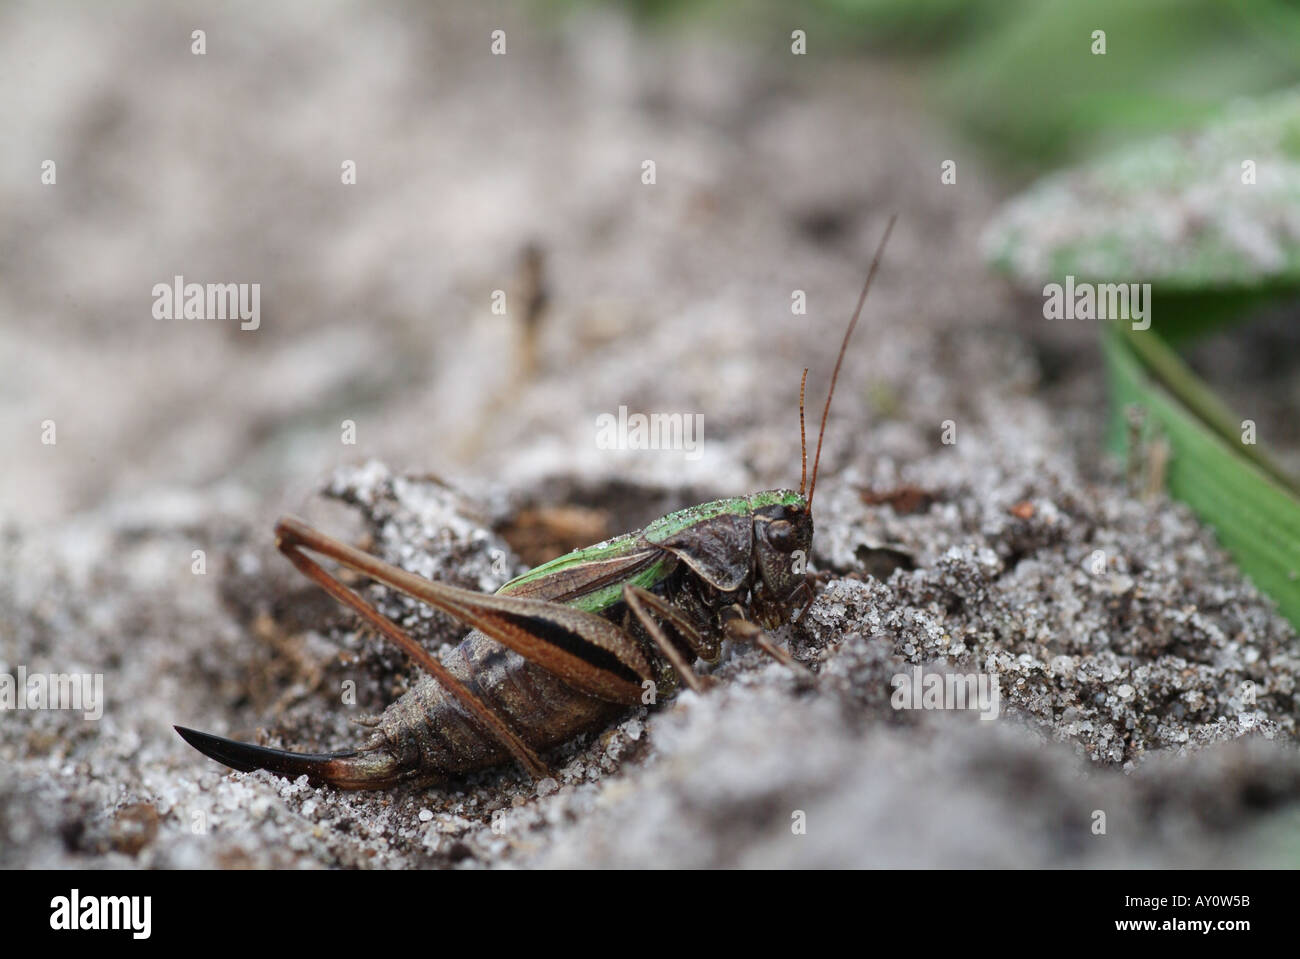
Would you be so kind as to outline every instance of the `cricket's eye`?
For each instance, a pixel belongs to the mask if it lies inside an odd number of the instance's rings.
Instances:
[[[790,552],[796,547],[794,526],[788,520],[778,519],[769,523],[767,527],[767,537],[772,546],[783,552]]]

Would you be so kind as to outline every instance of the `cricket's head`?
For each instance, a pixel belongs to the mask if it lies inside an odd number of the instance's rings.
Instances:
[[[796,593],[805,587],[807,576],[806,568],[813,537],[813,523],[808,501],[802,493],[790,490],[776,490],[756,494],[751,498],[754,520],[754,561],[767,595],[780,606],[792,604]]]

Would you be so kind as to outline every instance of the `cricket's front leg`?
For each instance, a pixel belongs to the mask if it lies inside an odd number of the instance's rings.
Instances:
[[[709,684],[708,677],[699,676],[663,631],[660,620],[670,624],[697,657],[711,659],[718,653],[715,645],[703,636],[691,621],[663,598],[643,588],[628,584],[623,587],[623,598],[628,608],[638,620],[681,679],[695,692],[703,693]]]
[[[735,641],[750,642],[789,668],[801,678],[809,680],[815,678],[815,674],[774,642],[766,631],[749,619],[743,607],[739,603],[725,608],[722,612],[723,629],[728,638]]]

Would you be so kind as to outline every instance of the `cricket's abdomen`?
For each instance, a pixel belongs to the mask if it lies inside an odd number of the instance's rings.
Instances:
[[[474,629],[443,662],[450,672],[536,752],[543,753],[582,734],[601,730],[628,708],[581,692],[504,645]],[[383,748],[401,768],[418,769],[433,782],[509,762],[512,756],[492,732],[481,725],[455,696],[428,675],[422,675],[417,684],[384,712],[378,730],[366,749]],[[569,603],[618,622],[623,618],[622,584],[629,581],[659,592],[681,565],[672,555],[647,544],[635,533],[600,546],[587,549],[536,568],[546,572],[542,577],[525,574],[502,587],[499,593]],[[581,569],[584,575],[581,586],[567,573]],[[571,567],[569,559],[581,559]]]
[[[451,693],[428,674],[421,674],[414,686],[383,712],[372,735],[357,751],[328,754],[300,754],[247,744],[177,727],[183,738],[207,755],[239,770],[266,769],[291,778],[301,775],[345,789],[381,789],[404,783],[435,785],[512,761],[511,752]],[[443,666],[535,753],[544,753],[580,735],[601,730],[629,708],[579,690],[476,629],[445,658]],[[623,618],[622,588],[628,582],[659,593],[681,567],[675,556],[646,542],[637,534],[630,534],[551,562],[506,584],[498,593],[566,604],[620,623]]]
[[[444,662],[449,671],[535,750],[542,753],[586,732],[602,729],[627,708],[576,691],[558,678],[476,630],[470,633]],[[415,686],[384,712],[375,736],[401,767],[419,770],[434,782],[509,762],[511,758],[505,747],[467,711],[460,701],[429,676],[423,674]]]

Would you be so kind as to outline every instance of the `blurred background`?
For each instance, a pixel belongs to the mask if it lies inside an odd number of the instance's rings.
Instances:
[[[1246,833],[1295,837],[1206,785],[1267,775],[1268,809],[1289,817],[1299,777],[1291,751],[1216,753],[1202,764],[1159,766],[1143,786],[1099,779],[1095,795],[1068,800],[1071,765],[1132,769],[1193,747],[1291,736],[1295,637],[1288,608],[1289,542],[1247,569],[1270,587],[1262,595],[1218,547],[1213,503],[1224,488],[1180,487],[1216,394],[1230,425],[1249,417],[1270,450],[1269,494],[1278,508],[1236,522],[1288,531],[1298,465],[1296,335],[1299,115],[1287,92],[1300,81],[1300,10],[1282,2],[1031,2],[1031,0],[820,0],[798,6],[778,2],[22,3],[0,6],[0,656],[5,666],[107,672],[112,707],[99,725],[54,714],[2,718],[7,865],[83,863],[88,856],[150,865],[686,864],[902,865],[1145,864],[1212,862]],[[408,474],[463,497],[455,507],[501,538],[517,568],[710,496],[795,484],[799,373],[809,366],[809,408],[817,410],[872,249],[892,212],[900,215],[879,279],[841,377],[827,438],[818,564],[833,571],[875,569],[871,596],[826,603],[822,631],[793,641],[836,663],[853,719],[812,705],[785,711],[815,727],[826,723],[824,765],[748,784],[695,783],[720,808],[772,808],[788,820],[786,792],[821,796],[851,840],[789,849],[760,834],[701,824],[674,803],[692,784],[652,779],[642,784],[660,805],[615,814],[581,840],[560,826],[594,803],[602,776],[621,774],[583,753],[530,847],[492,835],[483,816],[502,801],[499,781],[465,797],[404,796],[392,811],[358,798],[281,796],[269,779],[238,780],[185,751],[170,722],[246,733],[274,726],[289,744],[337,746],[356,735],[347,718],[319,719],[328,686],[358,662],[376,676],[362,703],[380,709],[406,680],[398,661],[286,573],[270,549],[270,526],[281,512],[306,513],[333,533],[384,539],[382,519],[419,514],[391,477]],[[1013,704],[1034,732],[981,740],[889,728],[880,691],[893,670],[939,657],[1031,659],[1025,697]],[[1093,245],[1112,254],[1101,278],[1156,282],[1158,330],[1179,342],[1174,316],[1196,317],[1212,303],[1215,339],[1180,345],[1186,366],[1155,385],[1116,374],[1129,354],[1105,351],[1099,322],[1044,320],[1042,286],[1065,272],[1090,275]],[[703,707],[650,739],[653,748],[732,766],[769,744],[778,759],[811,733],[730,722]],[[613,452],[595,443],[596,417],[619,409],[703,414],[704,454]],[[1186,847],[1167,844],[1163,827],[1123,853],[1061,838],[1064,803],[1109,804],[1203,832]],[[260,325],[153,317],[154,284],[260,283]],[[336,809],[379,823],[349,838],[274,852],[246,841],[255,828],[292,832]],[[916,793],[972,775],[960,755],[991,756],[979,810],[916,805]],[[1188,395],[1189,426],[1114,436],[1127,404]],[[903,763],[901,742],[941,743],[881,794],[853,804],[870,763]],[[392,560],[465,576],[450,543],[380,543]],[[898,816],[930,817],[943,827],[924,850],[890,845]],[[226,802],[227,829],[212,843],[186,825],[194,805]],[[1078,577],[1099,544],[1119,557],[1113,594]],[[1259,195],[1214,192],[1259,158]],[[911,586],[870,564],[884,549],[907,557]],[[1267,718],[1241,720],[1241,682],[1265,696]],[[1015,574],[984,592],[963,592],[990,562]],[[1045,666],[1058,654],[1097,668],[1076,682]],[[619,814],[658,826],[620,847]],[[1041,821],[1024,822],[1022,787],[1040,790]],[[773,714],[767,699],[732,703],[735,718]],[[1044,610],[1009,625],[997,617],[1046,596]],[[439,845],[414,818],[426,806],[449,839]],[[365,516],[314,495],[330,485]],[[754,696],[774,696],[782,680],[764,673]],[[859,646],[835,653],[831,637],[853,632]],[[193,549],[205,550],[209,575],[191,573]],[[975,609],[1004,587],[1005,610]],[[1060,748],[1037,760],[1035,734]]]
[[[4,161],[4,432],[14,440],[0,482],[13,519],[45,520],[150,486],[240,481],[264,497],[298,497],[345,452],[418,468],[491,467],[523,437],[580,458],[588,414],[628,400],[706,409],[717,419],[754,409],[742,372],[755,353],[791,355],[779,371],[787,385],[836,327],[790,322],[790,290],[806,290],[812,316],[837,320],[846,313],[867,246],[889,211],[903,211],[894,276],[914,270],[940,289],[895,327],[967,329],[1004,312],[996,301],[962,295],[991,208],[1043,172],[1167,130],[1188,129],[1239,98],[1286,87],[1300,74],[1297,15],[1287,3],[973,3],[825,0],[800,7],[679,1],[660,3],[392,4],[365,11],[343,3],[213,11],[130,3],[105,10],[17,3],[5,6]],[[260,282],[264,320],[256,333],[221,322],[152,321],[152,286],[180,273],[192,282]],[[548,294],[533,372],[600,365],[619,371],[608,387],[529,396],[517,373],[531,283]],[[1046,356],[1046,373],[1070,375],[1096,330],[1045,330],[1010,327]],[[342,451],[326,440],[346,417],[358,422],[356,449]],[[46,418],[60,425],[57,452],[25,442]],[[485,34],[512,26],[507,56],[484,56]],[[492,291],[513,293],[516,309],[494,316]],[[698,342],[686,350],[674,321],[685,314]],[[193,29],[205,30],[212,47],[201,57],[191,53]],[[957,162],[955,188],[940,189],[940,163]],[[1260,401],[1294,412],[1295,388]],[[652,190],[640,183],[645,159],[664,173]],[[1109,34],[1104,56],[1086,39],[1103,22]],[[754,412],[789,410],[789,389]],[[791,54],[793,30],[806,32],[808,54]],[[47,159],[58,164],[55,189],[38,175]],[[343,162],[356,163],[356,185],[340,183]],[[523,264],[527,249],[538,250],[537,277]],[[1071,341],[1060,357],[1042,338]],[[696,364],[680,382],[667,368]],[[738,350],[734,330],[758,349]]]

